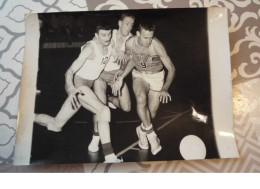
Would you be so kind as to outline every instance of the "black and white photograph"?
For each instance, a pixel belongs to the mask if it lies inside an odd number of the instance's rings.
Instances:
[[[182,160],[214,159],[223,158],[238,158],[238,154],[233,129],[230,60],[226,8],[183,8],[181,9],[156,9],[71,12],[30,14],[26,15],[26,41],[20,99],[15,155],[15,164],[22,165],[88,163],[113,163]]]

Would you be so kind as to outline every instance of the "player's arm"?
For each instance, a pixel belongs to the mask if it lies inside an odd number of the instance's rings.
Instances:
[[[112,52],[112,56],[113,56],[115,60],[114,62],[120,65],[123,65],[127,63],[128,59],[128,58],[125,53],[126,52],[116,49],[115,44],[113,40],[111,40],[112,45],[113,47]]]
[[[87,44],[82,50],[77,59],[75,60],[67,71],[65,75],[65,81],[66,85],[65,87],[68,94],[69,94],[75,90],[75,88],[73,84],[73,75],[76,71],[80,69],[84,63],[86,59],[88,59],[93,52],[93,49],[91,45],[89,44]]]
[[[125,53],[129,58],[129,60],[125,68],[123,73],[121,74],[120,78],[124,79],[132,70],[133,69],[135,64],[134,64],[132,52],[133,46],[133,42],[134,38],[129,38],[131,39],[127,40],[125,46],[126,44],[125,49]]]
[[[170,58],[167,53],[165,48],[161,42],[157,39],[155,39],[155,43],[154,45],[156,53],[159,55],[164,65],[168,72],[165,82],[160,93],[159,94],[159,98],[162,103],[168,103],[168,100],[171,100],[171,97],[169,93],[168,94],[168,90],[175,76],[175,68]]]
[[[134,38],[130,38],[126,43],[126,52],[125,52],[127,56],[129,56],[130,59],[129,60],[123,72],[120,76],[117,77],[117,81],[113,84],[112,89],[113,94],[115,95],[119,94],[120,96],[120,90],[122,86],[123,83],[123,79],[131,72],[134,67],[135,64],[134,63],[132,55],[133,39]]]

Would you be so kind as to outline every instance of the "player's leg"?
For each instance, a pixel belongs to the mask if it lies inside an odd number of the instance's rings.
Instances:
[[[120,105],[119,101],[117,96],[109,96],[109,94],[107,98],[108,102],[108,106],[113,109],[121,108]]]
[[[159,92],[157,91],[150,90],[148,94],[148,107],[151,115],[151,119],[154,119],[157,113],[157,111],[160,105],[160,102],[158,96]]]
[[[150,90],[148,94],[148,106],[151,117],[151,119],[155,118],[156,114],[160,104],[159,98],[158,94],[160,93],[156,91],[160,91],[163,85],[164,79],[164,71],[153,74],[147,74],[145,75],[145,79],[150,85]],[[153,125],[149,126],[151,127],[146,127],[147,139],[148,137],[149,142],[151,145],[151,151],[154,155],[158,153],[162,148],[160,144],[159,138],[157,136],[153,128]]]
[[[147,138],[151,146],[151,151],[153,155],[157,154],[162,148],[160,144],[160,142],[156,134],[153,129],[153,126],[151,122],[151,117],[148,102],[149,104],[149,88],[147,90],[147,86],[149,87],[149,85],[143,80],[139,78],[135,78],[133,84],[137,102],[137,108],[138,114],[140,118],[142,121],[142,124],[138,127],[136,128],[137,134],[139,138],[139,146],[143,149],[148,149],[148,145]],[[145,119],[142,120],[141,115]],[[148,120],[150,122],[144,122]],[[151,100],[155,100],[154,98]]]
[[[93,135],[92,139],[88,147],[88,150],[91,152],[97,152],[99,149],[100,135],[99,137],[98,126],[97,117],[95,113],[93,116],[93,122],[94,126]],[[105,104],[107,103],[106,95],[107,83],[101,80],[96,80],[93,87],[93,90],[96,95],[99,99],[99,100]]]
[[[44,114],[35,114],[34,122],[38,123],[40,125],[47,127],[47,129],[56,132],[60,132],[67,121],[77,112],[80,107],[80,105],[77,106],[79,107],[71,107],[73,106],[71,103],[75,94],[71,94],[65,101],[62,106],[58,113],[55,117],[52,117],[48,115]]]
[[[131,102],[130,95],[128,87],[126,83],[125,82],[122,88],[122,91],[121,96],[118,97],[118,99],[121,109],[126,112],[130,112],[131,108]]]
[[[35,114],[34,118],[34,122],[42,126],[44,126],[49,130],[51,129],[49,128],[48,127],[49,124],[53,124],[54,122],[54,117],[50,116],[46,114]],[[51,131],[60,132],[61,130],[61,128],[56,128]]]
[[[155,117],[160,104],[159,97],[158,99],[158,94],[159,92],[151,90],[150,90],[148,94],[148,105],[151,116],[151,119],[154,119]],[[147,137],[151,146],[151,150],[154,155],[158,153],[162,148],[160,144],[159,138],[157,136],[154,130],[153,126],[152,124],[150,128],[146,128]]]
[[[166,72],[162,71],[154,74],[146,74],[146,79],[148,83],[149,81],[150,86],[150,90],[148,94],[148,106],[151,114],[151,118],[154,119],[157,113],[157,111],[159,107],[160,103],[159,96],[159,90],[160,92],[164,84],[164,79],[165,73]]]
[[[148,100],[149,84],[142,79],[140,78],[134,78],[133,81],[133,90],[136,98],[137,104],[137,112],[144,126],[144,127],[148,127],[151,123],[150,114],[148,107]]]
[[[110,96],[108,97],[108,101],[112,103],[116,108],[119,108],[126,112],[129,112],[131,109],[131,101],[128,87],[126,83],[124,83],[122,88],[121,95],[122,96]]]
[[[96,114],[96,118],[98,123],[98,130],[100,137],[104,155],[105,157],[105,162],[120,162],[115,155],[111,144],[110,131],[109,123],[111,117],[110,113],[110,109],[102,103],[94,93],[89,87],[83,86],[85,87],[79,87],[79,89],[83,94],[84,95],[79,95],[79,99],[82,106],[89,110],[93,110],[92,113]]]
[[[151,124],[150,115],[148,107],[147,95],[149,91],[149,84],[146,83],[143,79],[136,77],[134,78],[133,79],[133,90],[136,98],[137,104],[137,111],[138,115],[141,120],[141,125],[136,128],[136,130],[139,140],[138,145],[139,143],[140,148],[144,149],[148,149],[149,147],[147,138],[146,133],[146,127],[149,127]]]

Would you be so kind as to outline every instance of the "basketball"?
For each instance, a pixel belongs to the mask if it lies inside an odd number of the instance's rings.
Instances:
[[[194,135],[190,135],[186,136],[181,140],[179,148],[182,156],[185,160],[186,160],[205,159],[206,155],[206,148],[204,142],[198,137]]]

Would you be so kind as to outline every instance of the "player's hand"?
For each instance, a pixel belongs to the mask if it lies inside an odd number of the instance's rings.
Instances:
[[[79,99],[79,95],[85,96],[83,95],[85,95],[81,90],[77,89],[76,88],[76,92],[75,90],[73,95],[72,93],[71,103],[70,101],[71,105],[71,108],[74,110],[78,110],[81,106],[80,100]]]
[[[161,90],[158,95],[159,99],[160,102],[165,103],[169,103],[167,102],[171,101],[171,95],[167,92],[169,91],[164,90]]]
[[[120,76],[122,75],[123,71],[124,70],[119,69],[121,70],[119,70],[115,73],[113,81],[115,82],[119,77]]]
[[[121,66],[121,65],[125,65],[123,64],[127,63],[128,59],[126,55],[123,51],[118,51],[117,53],[117,57],[114,59],[116,59],[115,62],[116,63]]]
[[[113,95],[118,96],[116,95],[121,96],[121,88],[123,84],[123,78],[122,77],[118,77],[114,84],[112,86],[112,91]]]

